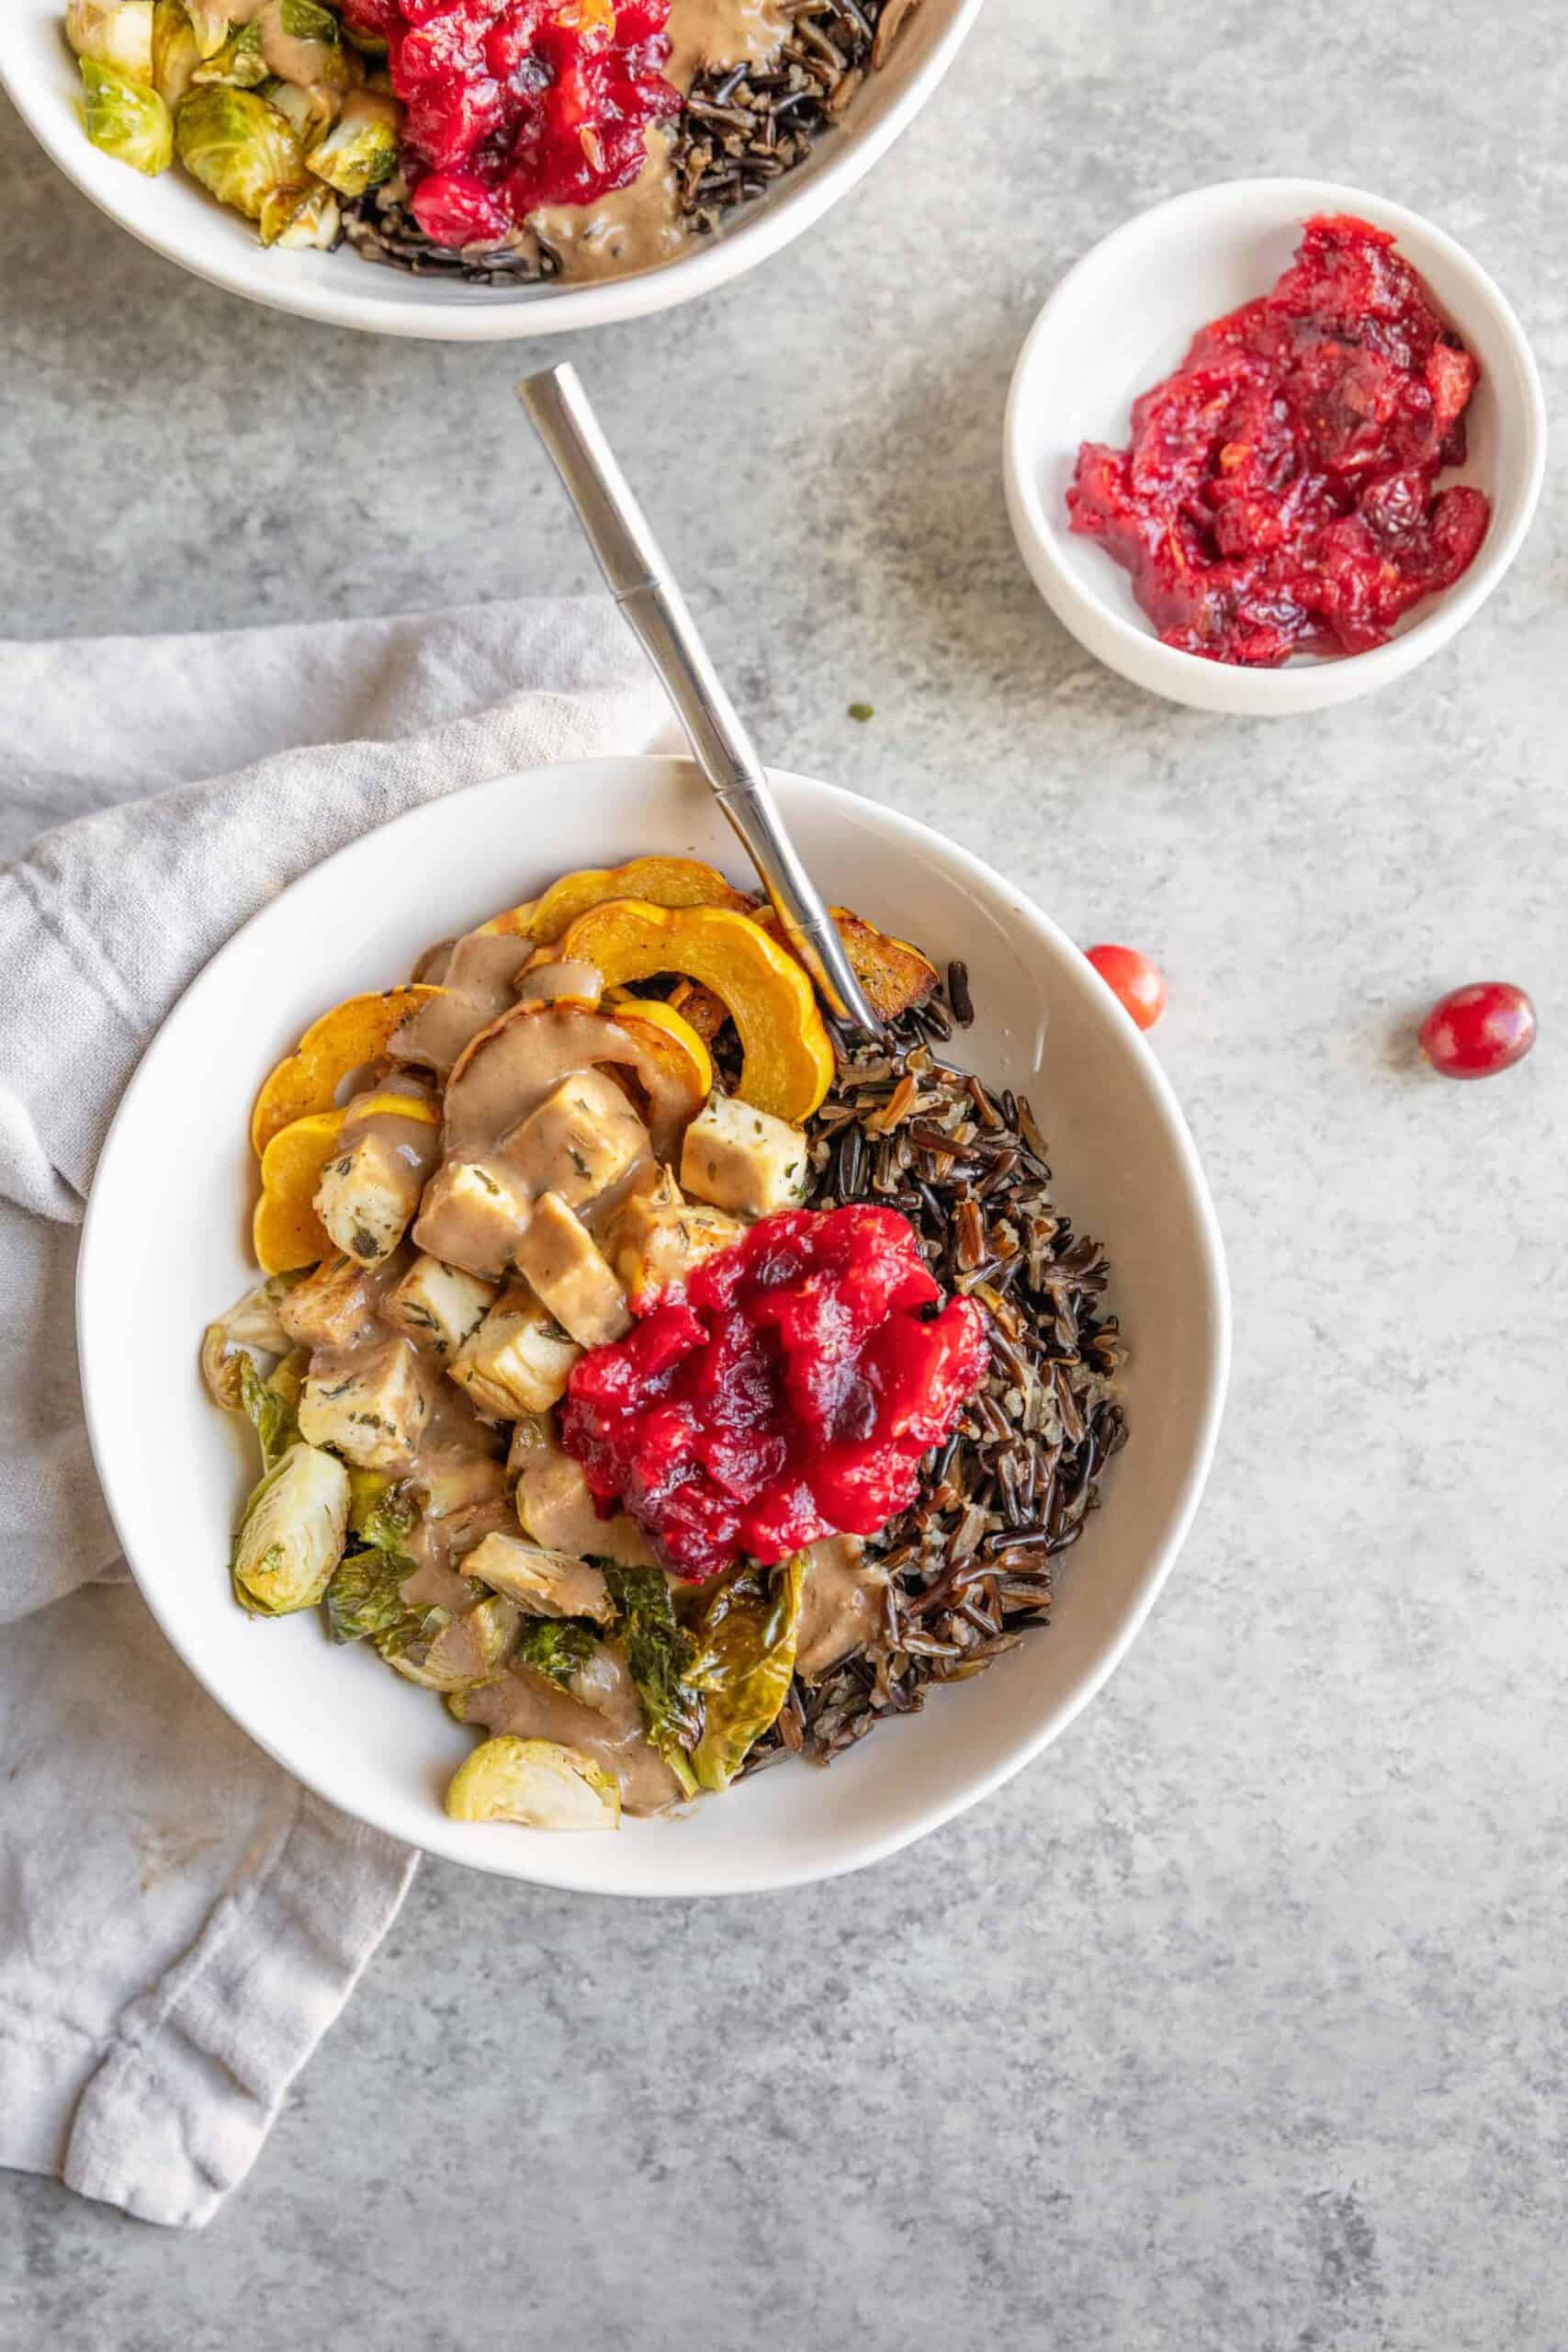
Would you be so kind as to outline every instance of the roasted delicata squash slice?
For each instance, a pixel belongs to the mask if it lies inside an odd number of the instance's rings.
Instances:
[[[712,1057],[703,1035],[673,1007],[662,1000],[637,997],[626,988],[610,989],[603,1001],[604,1008],[652,1055],[674,1082],[684,1088],[697,1102],[705,1100],[715,1082]]]
[[[858,979],[872,1007],[883,1020],[892,1020],[930,1000],[941,984],[937,968],[912,944],[879,930],[849,909],[834,907],[829,910]],[[787,949],[787,936],[772,908],[761,910],[755,920]]]
[[[381,992],[351,997],[319,1018],[306,1032],[298,1047],[272,1070],[258,1094],[252,1116],[252,1143],[259,1157],[279,1130],[308,1115],[331,1110],[343,1080],[383,1058],[390,1037],[402,1021],[441,991],[422,984],[409,984]]]
[[[834,1057],[809,978],[801,966],[750,916],[723,906],[667,910],[645,901],[626,899],[604,902],[578,918],[553,950],[562,959],[589,962],[602,973],[606,989],[664,973],[688,976],[714,990],[736,1023],[745,1058],[739,1091],[742,1099],[786,1121],[802,1121],[820,1105],[834,1074]]]
[[[621,1801],[616,1782],[584,1754],[554,1742],[502,1736],[483,1741],[458,1769],[446,1792],[446,1810],[450,1817],[465,1822],[502,1821],[534,1828],[556,1830],[614,1830],[619,1826]]]
[[[312,1266],[333,1255],[333,1245],[313,1204],[324,1168],[337,1147],[345,1114],[341,1110],[329,1110],[300,1117],[272,1134],[261,1159],[262,1192],[254,1215],[253,1239],[258,1263],[268,1276]]]
[[[744,912],[752,903],[716,869],[700,861],[649,855],[611,869],[584,869],[561,877],[542,897],[497,916],[481,928],[487,933],[513,933],[546,944],[554,944],[581,915],[604,901],[630,898],[670,909],[716,906]]]

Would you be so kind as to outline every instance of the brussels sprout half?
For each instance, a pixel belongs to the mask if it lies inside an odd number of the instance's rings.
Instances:
[[[68,0],[64,21],[66,39],[78,58],[109,68],[134,83],[150,86],[153,81],[153,0]]]
[[[362,89],[348,95],[337,123],[306,153],[308,166],[345,198],[355,198],[387,180],[396,168],[402,111],[397,101]]]
[[[305,189],[285,188],[275,191],[265,200],[257,226],[263,245],[276,245],[285,249],[310,248],[330,251],[341,234],[341,210],[336,195],[326,186],[318,183]]]
[[[493,1595],[457,1617],[438,1609],[428,1613],[420,1637],[408,1648],[382,1647],[382,1654],[401,1678],[442,1693],[462,1691],[495,1676],[516,1642],[520,1623],[518,1610],[508,1600]]]
[[[169,167],[175,147],[170,112],[155,90],[85,56],[81,62],[85,97],[84,118],[87,139],[104,153],[149,176],[158,176]]]
[[[203,53],[183,0],[156,0],[153,15],[152,53],[153,85],[166,106],[173,109],[190,90]]]
[[[338,117],[340,95],[319,85],[297,85],[274,76],[260,85],[258,94],[288,121],[305,151],[323,141]]]
[[[175,141],[182,164],[219,201],[258,221],[267,199],[287,187],[306,194],[308,183],[300,144],[285,119],[252,91],[214,85],[196,89],[181,103],[175,119]]]
[[[262,1479],[250,1498],[235,1543],[231,1569],[236,1598],[252,1613],[274,1616],[314,1607],[321,1600],[343,1552],[349,1508],[349,1479],[343,1463],[321,1450],[299,1442],[288,1449]]]
[[[269,70],[263,50],[260,20],[254,19],[236,28],[231,38],[214,53],[197,67],[192,78],[197,86],[215,85],[248,89],[258,87],[268,76]]]
[[[553,1742],[504,1736],[485,1740],[461,1765],[448,1787],[445,1806],[449,1817],[465,1822],[501,1821],[547,1830],[614,1830],[620,1825],[620,1791],[612,1777],[580,1752]]]

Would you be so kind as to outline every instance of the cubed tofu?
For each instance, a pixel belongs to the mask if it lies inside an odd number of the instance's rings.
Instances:
[[[539,1549],[513,1535],[492,1532],[465,1558],[464,1572],[513,1600],[531,1614],[551,1617],[586,1617],[608,1625],[615,1613],[605,1578],[597,1566]]]
[[[735,1098],[716,1093],[685,1133],[680,1174],[682,1190],[698,1199],[749,1221],[802,1204],[810,1171],[804,1131]]]
[[[412,1234],[421,1249],[450,1266],[491,1281],[502,1277],[510,1267],[513,1252],[530,1216],[530,1201],[526,1186],[515,1172],[497,1163],[477,1159],[446,1161],[428,1183]]]
[[[423,1180],[417,1168],[410,1164],[389,1137],[373,1130],[361,1135],[350,1147],[325,1165],[314,1200],[316,1211],[334,1244],[361,1265],[379,1264],[396,1249],[419,1204]]]
[[[401,1329],[419,1344],[429,1346],[447,1363],[483,1319],[497,1295],[495,1285],[427,1254],[419,1257],[407,1275],[392,1289],[382,1308],[383,1318]]]
[[[571,1337],[586,1348],[619,1339],[631,1327],[625,1295],[612,1268],[574,1211],[555,1193],[546,1193],[536,1201],[527,1228],[517,1246],[515,1261],[538,1298]]]
[[[429,1415],[430,1400],[416,1351],[408,1339],[395,1337],[345,1352],[325,1350],[313,1358],[299,1397],[299,1420],[301,1436],[310,1443],[334,1451],[349,1463],[368,1469],[397,1473],[410,1468]]]
[[[447,1371],[481,1413],[504,1420],[548,1410],[564,1393],[572,1368],[581,1352],[537,1298],[523,1285],[517,1285],[504,1292],[457,1352]]]
[[[501,1147],[509,1163],[523,1171],[533,1194],[551,1193],[575,1209],[596,1198],[649,1151],[648,1130],[621,1089],[604,1071],[590,1069],[566,1078],[538,1107],[506,1136]]]
[[[656,1191],[635,1196],[617,1212],[606,1233],[605,1253],[628,1294],[656,1290],[685,1277],[704,1257],[738,1240],[746,1229],[738,1220],[713,1207],[682,1200],[678,1189],[666,1181]]]
[[[363,1268],[344,1254],[324,1260],[286,1295],[278,1306],[278,1320],[293,1343],[309,1348],[346,1346],[369,1328],[376,1310],[376,1287]]]

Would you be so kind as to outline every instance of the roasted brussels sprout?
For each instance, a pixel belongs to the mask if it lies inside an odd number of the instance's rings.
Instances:
[[[337,94],[318,85],[296,85],[274,75],[260,85],[258,94],[288,121],[304,151],[324,139],[337,119],[340,101]]]
[[[280,1365],[270,1379],[264,1380],[248,1355],[241,1358],[240,1383],[241,1406],[255,1429],[265,1469],[270,1469],[299,1440],[298,1412],[299,1374],[291,1363],[287,1374]]]
[[[802,1553],[775,1571],[746,1566],[726,1578],[711,1598],[695,1630],[696,1651],[685,1668],[685,1679],[704,1698],[704,1727],[691,1758],[697,1782],[705,1790],[724,1790],[735,1780],[751,1747],[776,1721],[788,1695],[795,1665],[807,1563]]]
[[[87,137],[96,148],[150,177],[159,175],[169,167],[175,148],[170,113],[155,90],[89,58],[84,58],[81,66],[85,96],[84,118]]]
[[[234,1546],[232,1572],[236,1598],[253,1613],[273,1616],[313,1607],[321,1600],[342,1555],[347,1525],[349,1489],[346,1469],[333,1456],[301,1443],[291,1446],[265,1476],[249,1500]]]
[[[204,59],[216,54],[229,39],[230,26],[227,0],[183,0],[199,50]]]
[[[175,142],[182,164],[220,201],[257,220],[268,198],[288,186],[303,193],[308,186],[302,151],[293,130],[279,114],[254,92],[223,86],[196,88],[180,105],[175,119]]]
[[[67,41],[79,58],[108,68],[134,83],[150,86],[153,81],[153,0],[67,0],[64,24]]]
[[[206,1328],[200,1355],[201,1373],[214,1399],[227,1409],[244,1410],[240,1384],[242,1354],[251,1358],[254,1370],[255,1356],[278,1357],[288,1354],[292,1343],[278,1317],[282,1303],[293,1285],[293,1277],[276,1276],[248,1291],[229,1311]]]
[[[192,79],[197,85],[222,85],[246,89],[254,88],[268,78],[269,70],[263,48],[260,19],[254,19],[236,28],[221,47],[197,68]]]
[[[187,95],[202,60],[202,51],[183,0],[156,0],[153,16],[152,54],[153,85],[165,105],[172,109]]]
[[[491,1679],[502,1666],[515,1643],[520,1623],[517,1609],[502,1597],[491,1596],[457,1617],[440,1610],[428,1612],[420,1637],[405,1648],[385,1647],[382,1654],[402,1678],[443,1693],[461,1690]]]
[[[446,1793],[446,1809],[451,1818],[467,1822],[504,1821],[534,1828],[558,1830],[612,1830],[619,1826],[621,1803],[618,1786],[607,1773],[580,1752],[553,1742],[502,1736],[488,1739],[473,1751],[455,1775]]]
[[[308,166],[345,198],[355,198],[389,178],[396,166],[402,110],[395,100],[363,89],[352,92],[344,101],[338,122],[306,153]]]

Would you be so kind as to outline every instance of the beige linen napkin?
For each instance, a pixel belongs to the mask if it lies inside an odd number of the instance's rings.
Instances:
[[[436,616],[175,638],[0,645],[0,854],[17,861],[0,872],[0,2165],[57,2174],[72,2188],[155,2222],[200,2226],[249,2168],[291,2079],[337,2014],[400,1905],[413,1867],[410,1852],[310,1796],[228,1723],[171,1653],[125,1575],[91,1465],[77,1396],[73,1314],[76,1227],[105,1129],[142,1049],[184,988],[235,927],[298,875],[370,826],[469,783],[518,768],[668,741],[666,707],[610,604],[594,600],[488,606]]]

